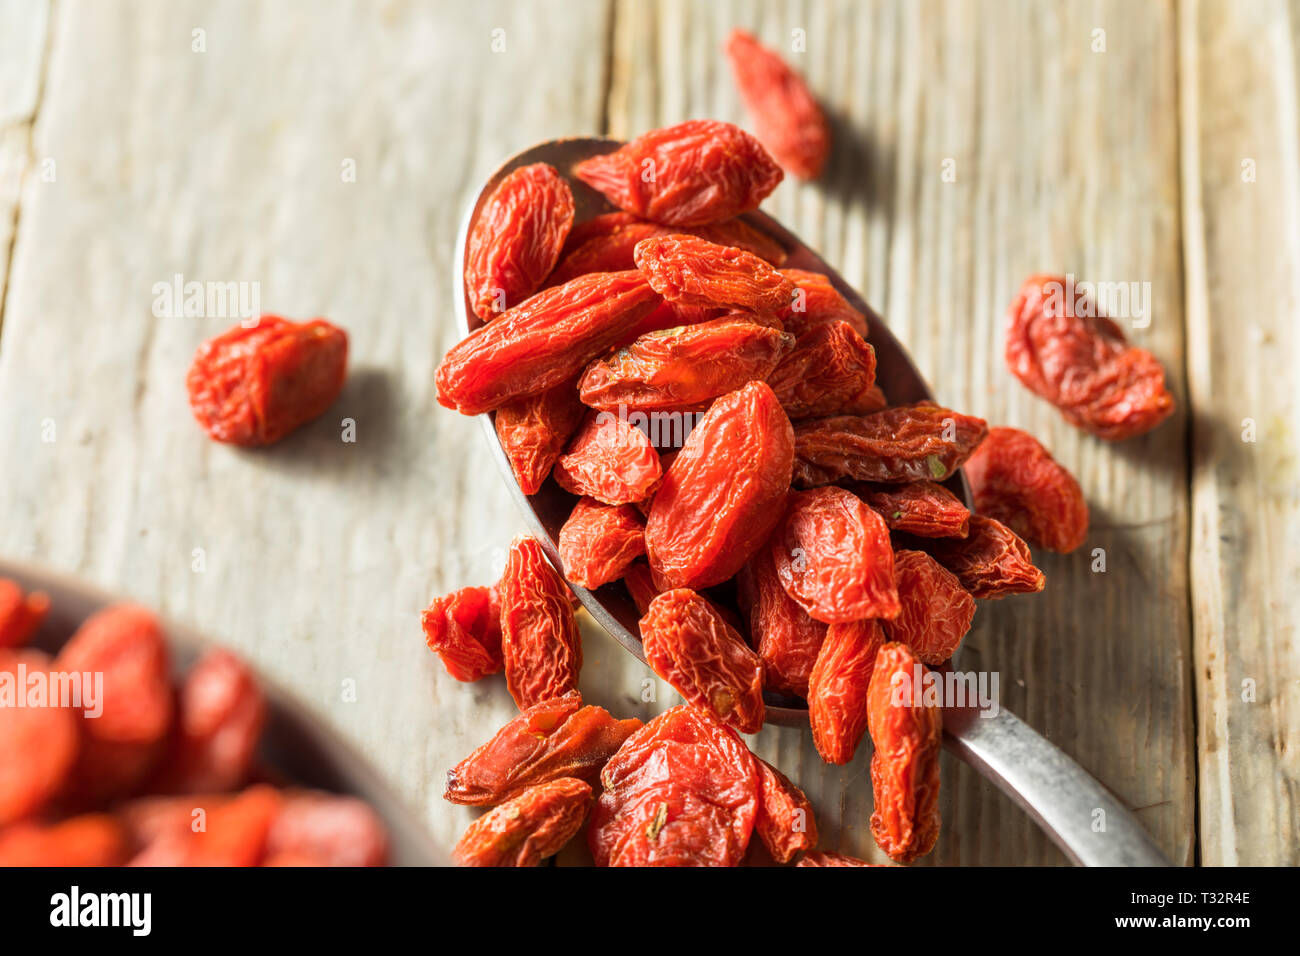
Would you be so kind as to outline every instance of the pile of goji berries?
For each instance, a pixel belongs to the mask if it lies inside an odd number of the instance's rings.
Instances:
[[[111,606],[85,620],[54,658],[25,645],[41,625],[50,604],[42,594],[24,594],[14,582],[0,579],[0,866],[329,866],[384,865],[388,854],[387,831],[375,812],[360,799],[290,786],[257,763],[257,749],[266,718],[266,701],[251,671],[231,653],[216,648],[203,654],[178,684],[172,681],[170,652],[160,624],[148,610],[130,605]],[[53,689],[73,676],[102,675],[102,693],[95,705],[83,694],[81,708],[53,695]]]
[[[571,193],[561,173],[541,163],[512,171],[488,199],[468,242],[465,295],[484,324],[448,352],[436,375],[439,402],[465,414],[489,413],[522,490],[534,495],[550,477],[575,499],[558,541],[558,571],[531,537],[515,541],[502,579],[493,588],[466,588],[434,601],[422,618],[427,642],[457,679],[472,681],[500,670],[522,713],[450,772],[447,800],[494,808],[468,828],[455,853],[463,865],[532,865],[554,853],[583,828],[598,865],[738,865],[759,842],[773,861],[813,866],[867,865],[815,849],[818,836],[809,801],[796,785],[751,753],[739,734],[759,731],[768,702],[807,706],[814,744],[827,763],[846,764],[866,733],[872,738],[873,837],[890,858],[904,863],[930,851],[937,840],[941,707],[898,691],[951,657],[970,628],[977,601],[1042,590],[1045,583],[1024,539],[1061,553],[1078,548],[1087,533],[1088,509],[1076,480],[1031,436],[926,402],[893,406],[875,383],[876,363],[865,317],[823,275],[784,268],[785,250],[744,218],[782,179],[781,169],[757,140],[725,122],[693,121],[651,132],[570,171],[616,208],[575,225]],[[1028,283],[1011,310],[1006,358],[1017,376],[1080,426],[1111,440],[1147,430],[1174,407],[1154,357],[1126,344],[1114,324],[1046,310],[1040,276]],[[625,587],[638,607],[645,660],[687,701],[643,725],[583,704],[576,687],[583,654],[565,577],[582,588]],[[739,34],[728,47],[748,102],[789,169],[815,176],[829,141],[798,86]],[[653,415],[696,417],[684,443],[653,441]],[[973,490],[975,514],[944,484],[964,465]]]

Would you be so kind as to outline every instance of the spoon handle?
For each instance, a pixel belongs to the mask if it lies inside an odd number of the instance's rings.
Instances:
[[[991,717],[983,717],[972,708],[946,708],[944,713],[945,743],[949,750],[995,784],[1033,819],[1074,864],[1086,866],[1171,866],[1167,858],[1130,811],[1115,796],[1070,757],[1005,708]]]

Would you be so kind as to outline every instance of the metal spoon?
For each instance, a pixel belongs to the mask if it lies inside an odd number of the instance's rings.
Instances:
[[[1004,708],[986,717],[973,708],[944,708],[945,747],[980,772],[1027,812],[1073,862],[1080,865],[1169,866],[1169,861],[1131,813],[1112,793],[1068,756]],[[781,243],[788,253],[786,267],[825,273],[844,296],[867,317],[870,339],[877,355],[877,381],[892,403],[907,403],[933,398],[928,387],[884,322],[830,266],[770,216],[756,210],[744,218]],[[598,137],[545,141],[510,158],[488,180],[470,203],[460,230],[454,261],[454,287],[463,290],[467,237],[482,206],[503,177],[517,167],[539,162],[551,164],[571,185],[578,222],[611,209],[605,198],[571,175],[574,164],[593,155],[608,153],[623,143]],[[492,415],[483,415],[482,422],[490,448],[519,507],[551,560],[559,567],[558,534],[576,499],[550,480],[532,497],[521,492],[496,434]],[[637,609],[620,583],[609,584],[594,591],[570,584],[586,610],[638,660],[645,662],[639,637]],[[808,726],[808,710],[790,700],[768,699],[767,722],[789,726]],[[481,325],[463,293],[454,297],[459,330],[466,336]],[[957,472],[947,486],[969,504],[971,497],[963,473]]]

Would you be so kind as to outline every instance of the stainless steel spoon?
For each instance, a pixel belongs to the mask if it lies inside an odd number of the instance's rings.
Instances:
[[[1025,809],[1072,861],[1080,865],[1169,866],[1169,861],[1132,814],[1112,793],[1067,755],[1004,708],[987,718],[972,708],[949,708],[944,713],[945,745]],[[870,340],[877,354],[877,381],[892,403],[908,403],[932,398],[928,386],[882,320],[832,268],[779,223],[760,211],[744,218],[781,243],[789,255],[785,266],[824,273],[847,299],[868,318]],[[467,236],[482,206],[503,177],[517,167],[539,162],[551,164],[571,184],[578,222],[611,209],[603,197],[570,174],[574,164],[593,155],[609,152],[623,144],[611,139],[577,138],[543,142],[509,159],[486,182],[470,204],[461,226],[455,256],[454,287],[463,291]],[[492,414],[481,419],[490,448],[521,511],[550,558],[559,567],[557,536],[576,499],[550,480],[532,497],[522,494],[496,435]],[[635,606],[621,584],[614,583],[592,591],[570,584],[584,607],[626,649],[644,664]],[[808,726],[808,710],[791,700],[768,699],[767,722],[790,726]],[[459,330],[466,336],[481,325],[463,292],[454,297]],[[971,493],[960,471],[947,485],[969,504]]]

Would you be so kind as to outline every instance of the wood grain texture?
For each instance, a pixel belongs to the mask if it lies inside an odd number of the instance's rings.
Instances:
[[[1293,4],[1196,2],[1182,8],[1180,36],[1182,90],[1184,211],[1188,276],[1188,363],[1191,398],[1198,410],[1192,446],[1192,584],[1200,774],[1201,862],[1207,865],[1297,865],[1300,861],[1300,650],[1296,594],[1300,588],[1300,482],[1300,405],[1294,382],[1300,343],[1296,314],[1300,299],[1300,126],[1296,62],[1300,44],[1300,21]]]
[[[1180,396],[1183,353],[1178,211],[1176,82],[1172,8],[1166,5],[929,4],[628,2],[618,4],[609,116],[612,135],[623,136],[700,115],[746,122],[719,47],[732,26],[748,26],[802,70],[834,119],[836,143],[825,178],[817,184],[784,183],[764,207],[827,257],[889,321],[944,404],[1034,432],[1078,476],[1093,507],[1093,526],[1084,548],[1069,556],[1036,554],[1049,579],[1047,593],[983,605],[960,666],[999,671],[1002,701],[1106,783],[1130,806],[1175,861],[1191,862],[1194,842],[1194,780],[1186,577],[1187,522],[1184,423],[1181,414],[1156,433],[1116,447],[1080,434],[1012,379],[1001,358],[1003,313],[1022,278],[1036,271],[1074,272],[1080,279],[1149,281],[1158,318],[1133,338],[1162,359]],[[1064,858],[1023,814],[970,770],[945,759],[944,833],[929,863],[1060,863]],[[822,766],[806,732],[768,729],[756,749],[805,786],[817,807],[825,846],[879,859],[867,827],[872,805],[864,753],[845,769]],[[1106,53],[1091,52],[1092,29],[1109,25]],[[1091,572],[1093,548],[1106,550],[1107,572]],[[798,30],[807,41],[806,53],[791,49]],[[951,160],[955,182],[942,176]]]
[[[59,159],[58,188],[28,190],[17,240],[0,352],[0,452],[8,509],[0,528],[0,551],[72,572],[161,609],[246,653],[368,753],[446,846],[473,816],[440,800],[446,770],[510,716],[514,707],[499,679],[470,687],[451,680],[420,639],[419,614],[432,595],[495,577],[494,560],[523,526],[487,453],[477,424],[435,404],[432,369],[456,336],[449,306],[452,249],[465,200],[508,153],[540,139],[600,124],[604,6],[561,1],[492,8],[399,3],[99,3],[57,6],[50,78],[36,129],[36,151]],[[235,319],[155,317],[153,285],[179,273],[194,281],[259,281],[262,307],[294,317],[330,316],[351,335],[351,380],[331,413],[272,449],[252,453],[212,444],[196,426],[185,401],[184,374],[196,346]],[[602,682],[602,663],[623,659],[592,646],[585,683]],[[340,441],[343,418],[356,420],[356,443]],[[206,30],[206,53],[191,51],[194,29]],[[491,52],[495,29],[504,29],[505,53]],[[355,183],[340,176],[346,159],[356,162]]]
[[[19,209],[19,195],[35,161],[32,151],[32,128],[40,97],[47,50],[49,4],[42,0],[0,0],[0,331],[4,320],[4,297]]]
[[[748,26],[803,71],[832,116],[836,147],[820,183],[785,182],[765,207],[822,253],[889,320],[944,404],[1034,432],[1081,481],[1094,518],[1086,545],[1070,557],[1039,553],[1049,590],[982,606],[959,665],[998,672],[1002,702],[1111,786],[1179,864],[1200,860],[1212,864],[1297,862],[1297,538],[1296,321],[1299,257],[1297,15],[1283,0],[1160,2],[708,0],[542,0],[444,4],[405,2],[0,1],[0,254],[0,449],[0,478],[9,501],[0,550],[122,591],[237,647],[366,751],[445,846],[475,814],[441,801],[444,772],[515,712],[500,678],[464,686],[451,680],[419,639],[418,613],[432,595],[496,577],[511,537],[523,528],[474,422],[436,406],[431,372],[453,340],[451,258],[460,216],[482,179],[513,151],[547,137],[602,132],[621,137],[694,116],[747,122],[720,48],[732,26]],[[1181,411],[1154,434],[1113,446],[1080,434],[1011,378],[1002,360],[1002,313],[1024,276],[1049,269],[1088,280],[1150,282],[1150,324],[1128,334],[1163,361]],[[335,409],[276,448],[248,453],[208,443],[189,416],[182,377],[196,346],[237,318],[157,316],[154,283],[190,280],[258,283],[262,308],[294,317],[327,315],[351,333],[352,377]],[[927,864],[1060,864],[1064,859],[1019,809],[966,767],[944,758],[943,834]],[[770,728],[750,740],[757,751],[806,787],[817,808],[824,846],[882,861],[869,835],[868,745],[847,768],[823,766],[807,732]],[[585,619],[584,696],[620,714],[650,717],[679,697]],[[46,157],[57,164],[53,182],[34,175]],[[356,421],[356,443],[341,441],[343,418]],[[1257,422],[1257,442],[1241,441],[1244,418]],[[1256,181],[1242,181],[1242,159],[1255,161]],[[579,841],[562,862],[587,861]]]

